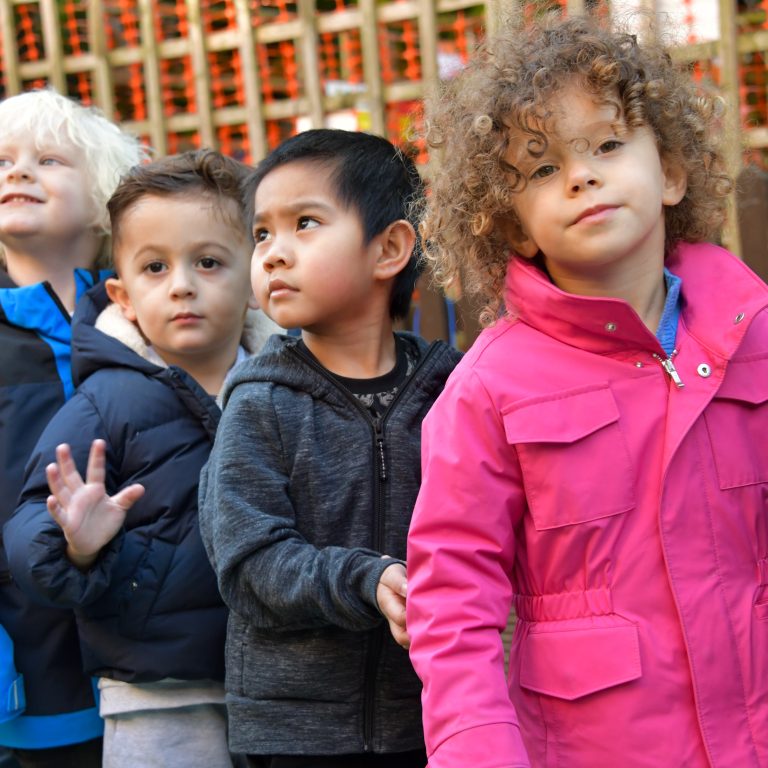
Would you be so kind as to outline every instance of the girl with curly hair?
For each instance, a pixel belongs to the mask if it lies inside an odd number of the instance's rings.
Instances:
[[[756,766],[768,766],[768,317],[768,288],[740,260],[707,241],[717,235],[731,186],[718,145],[719,106],[674,65],[663,47],[584,18],[540,21],[510,29],[489,43],[431,106],[429,139],[442,161],[421,227],[428,256],[444,285],[456,279],[481,298],[486,328],[455,371],[423,425],[423,484],[409,533],[407,622],[413,663],[423,683],[424,721],[430,768]],[[512,605],[517,619],[506,676],[501,634]]]

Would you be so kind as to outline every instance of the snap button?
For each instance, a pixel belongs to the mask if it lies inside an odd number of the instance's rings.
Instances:
[[[640,368],[644,367],[644,366],[643,362],[639,361],[635,362],[635,364],[636,368]]]
[[[606,331],[610,332],[614,332],[617,328],[616,323],[612,322],[607,322],[604,327]]]
[[[733,323],[736,324],[740,323],[744,319],[745,315],[742,311],[735,316]]]
[[[705,363],[700,363],[697,368],[697,373],[702,377],[706,378],[710,376],[712,372],[711,367]]]

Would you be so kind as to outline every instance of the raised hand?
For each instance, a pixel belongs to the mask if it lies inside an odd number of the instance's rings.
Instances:
[[[85,482],[77,470],[68,444],[60,444],[56,450],[56,462],[46,466],[46,475],[51,493],[47,500],[47,509],[62,530],[67,542],[67,556],[79,569],[86,570],[96,559],[100,551],[118,532],[123,524],[127,511],[144,494],[144,487],[139,484],[130,485],[113,496],[107,496],[104,483],[105,477],[105,441],[95,439],[90,450]]]
[[[405,568],[399,563],[394,563],[382,572],[377,589],[376,597],[379,609],[388,622],[391,633],[396,642],[404,648],[409,648],[410,640],[406,630],[406,602],[407,582]]]

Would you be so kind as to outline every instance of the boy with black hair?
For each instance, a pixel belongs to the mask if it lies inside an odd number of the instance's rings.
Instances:
[[[262,309],[281,326],[301,328],[301,338],[273,336],[260,355],[240,367],[225,390],[221,428],[200,484],[200,528],[230,612],[226,666],[231,750],[248,754],[250,765],[268,768],[311,766],[422,766],[426,763],[420,719],[420,686],[408,661],[405,625],[405,539],[419,483],[420,425],[460,355],[441,341],[431,345],[410,334],[393,332],[393,320],[406,314],[419,268],[414,225],[410,218],[423,192],[416,166],[385,139],[366,134],[318,128],[287,140],[261,162],[245,186],[255,244],[250,281]]]

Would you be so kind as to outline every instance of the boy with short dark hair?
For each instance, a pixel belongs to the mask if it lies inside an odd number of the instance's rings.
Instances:
[[[419,698],[421,689],[408,660],[405,624],[405,539],[419,483],[420,423],[460,356],[441,341],[429,346],[414,335],[393,332],[393,320],[406,314],[418,269],[415,229],[409,216],[423,191],[417,168],[384,138],[319,128],[289,139],[264,159],[246,185],[255,245],[250,279],[261,308],[281,326],[301,328],[301,338],[272,337],[260,355],[239,368],[225,391],[222,424],[208,465],[201,475],[200,527],[225,600],[232,610],[228,627],[227,688],[231,750],[248,754],[251,766],[388,766],[406,768],[425,765]]]
[[[5,528],[10,570],[21,587],[39,600],[76,611],[84,670],[99,678],[100,714],[105,718],[103,768],[147,766],[218,768],[229,766],[223,684],[226,612],[200,537],[197,518],[197,480],[211,448],[220,413],[215,399],[228,372],[238,361],[259,350],[267,336],[278,328],[260,312],[247,310],[252,298],[249,282],[251,241],[243,216],[241,184],[248,170],[241,163],[210,150],[199,150],[135,167],[125,176],[109,202],[117,276],[87,293],[77,311],[73,332],[73,370],[80,387],[44,430],[30,461],[19,507]]]

